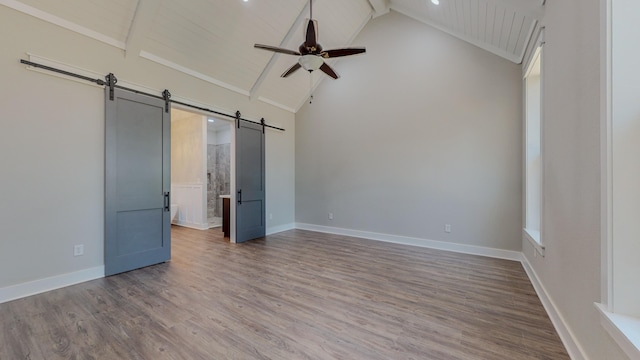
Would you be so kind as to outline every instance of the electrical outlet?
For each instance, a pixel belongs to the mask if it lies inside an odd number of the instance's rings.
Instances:
[[[272,220],[273,218],[273,214],[271,213],[269,213],[269,220]]]
[[[328,219],[331,220],[333,220],[333,213],[329,213],[328,215]]]
[[[451,225],[449,224],[445,224],[444,232],[445,231],[447,233],[451,233]]]
[[[80,245],[75,245],[74,248],[74,256],[82,256],[84,253],[84,247],[81,243]]]

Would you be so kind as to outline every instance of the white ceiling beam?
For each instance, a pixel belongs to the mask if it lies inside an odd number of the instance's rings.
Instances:
[[[191,76],[212,84],[219,86],[226,89],[240,94],[246,96],[250,96],[249,92],[243,89],[227,83],[195,70],[186,67],[180,64],[175,63],[171,61],[145,51],[140,51],[140,57],[165,66],[172,69]]]
[[[260,97],[261,87],[270,71],[272,70],[280,54],[276,53],[273,53],[269,61],[252,87],[250,91],[250,96],[251,100],[257,99]],[[285,36],[278,46],[281,47],[285,47],[295,35],[301,35],[296,33],[299,27],[308,16],[310,9],[310,1],[305,6],[301,11],[293,23]],[[314,4],[317,4],[318,0],[314,0]]]
[[[506,8],[514,10],[518,12],[526,14],[535,19],[540,20],[543,18],[544,12],[544,6],[545,0],[490,0],[495,3]]]
[[[110,37],[98,32],[82,26],[39,9],[25,4],[17,0],[0,0],[0,5],[3,5],[15,10],[34,17],[77,33],[121,49],[125,49],[125,44],[121,41]]]
[[[150,30],[158,10],[162,4],[162,0],[138,0],[138,2],[134,16],[130,27],[125,46],[125,53],[127,58],[134,58],[139,56],[147,34]]]
[[[390,11],[390,5],[389,0],[368,0],[371,6],[374,11],[373,18],[386,14]]]

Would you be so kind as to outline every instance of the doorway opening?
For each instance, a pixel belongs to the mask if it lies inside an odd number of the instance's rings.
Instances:
[[[175,213],[172,217],[172,224],[201,230],[213,229],[222,232],[223,218],[223,202],[222,197],[231,195],[233,186],[233,140],[234,136],[232,122],[224,119],[184,109],[172,107],[171,113],[171,203]]]
[[[209,228],[220,227],[223,225],[223,197],[230,197],[231,191],[231,126],[230,122],[220,119],[212,117],[207,117],[207,165],[206,169],[207,173],[206,183],[207,191],[207,222]]]

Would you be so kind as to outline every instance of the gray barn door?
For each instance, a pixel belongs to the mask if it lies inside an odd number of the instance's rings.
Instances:
[[[265,136],[262,126],[244,121],[236,120],[240,122],[236,132],[236,233],[236,242],[242,242],[265,236],[266,229],[265,218]]]
[[[162,100],[122,90],[115,89],[114,99],[110,100],[109,89],[106,89],[105,188],[105,276],[111,275],[167,261],[171,257],[170,231],[170,114],[164,111],[165,104]]]

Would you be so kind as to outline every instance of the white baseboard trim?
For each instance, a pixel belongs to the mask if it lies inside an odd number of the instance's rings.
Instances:
[[[183,222],[178,220],[174,222],[171,224],[174,225],[195,229],[200,230],[208,230],[209,228],[208,224],[201,224],[195,223]]]
[[[572,360],[588,360],[584,350],[576,339],[575,334],[572,332],[564,318],[553,301],[549,296],[547,291],[540,281],[538,276],[526,257],[523,254],[522,259],[522,264],[535,290],[545,309],[569,355]]]
[[[296,223],[295,226],[298,229],[356,237],[379,241],[443,250],[455,252],[517,261],[521,261],[522,257],[522,253],[518,251],[505,250],[478,246],[454,243],[394,235],[341,228],[302,223]]]
[[[0,288],[0,303],[2,303],[18,299],[69,286],[88,281],[104,277],[104,266],[100,266],[46,278]]]
[[[296,224],[294,223],[291,223],[287,224],[281,225],[270,227],[269,226],[266,230],[266,235],[269,235],[285,231],[291,230],[296,228]]]

